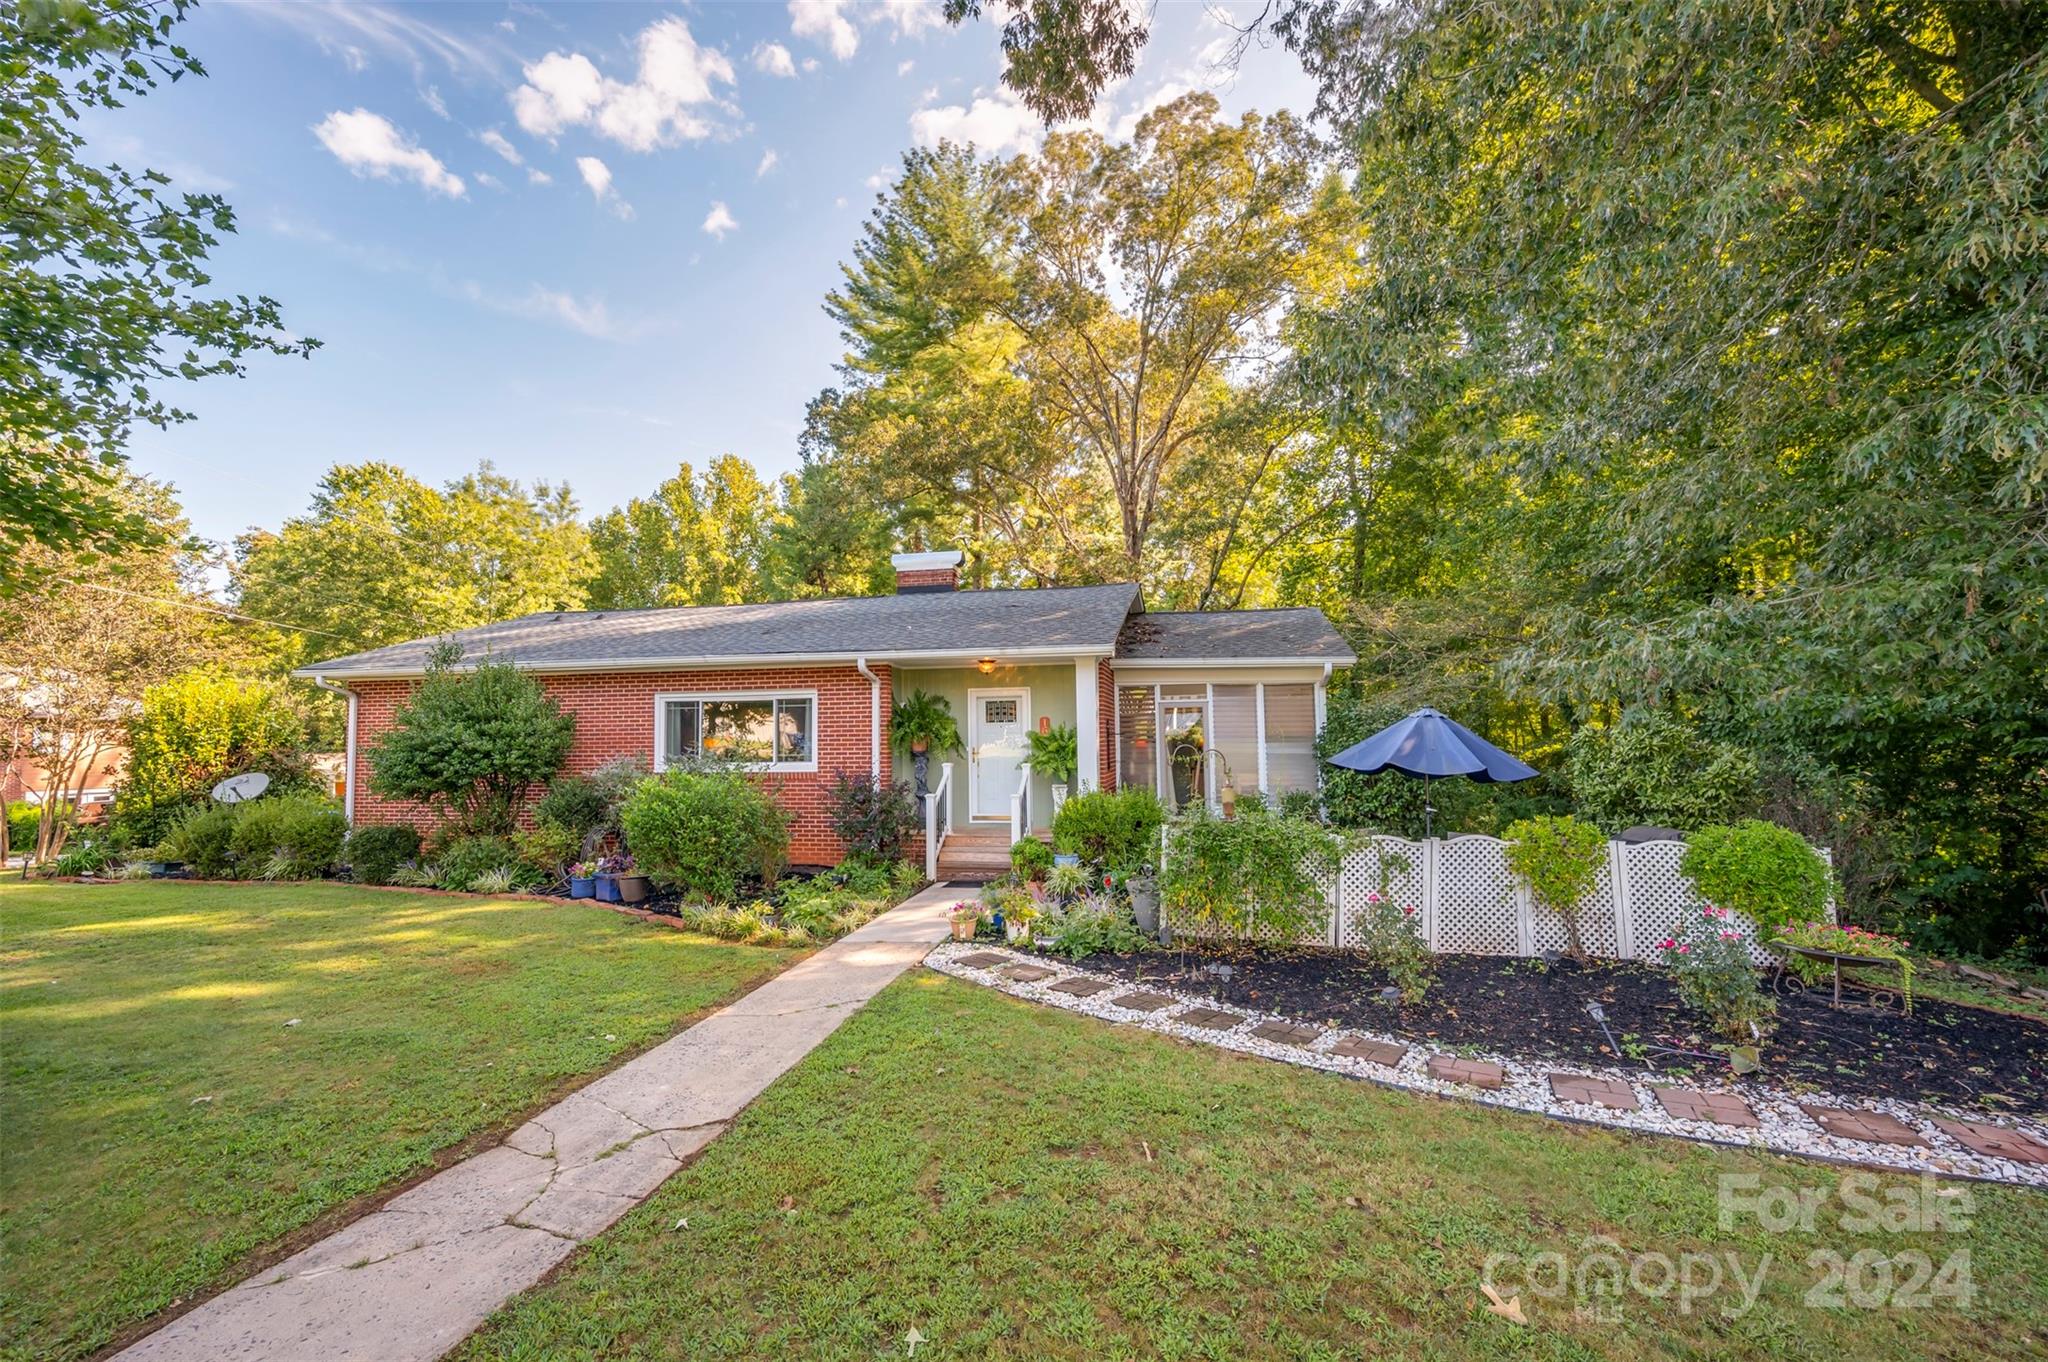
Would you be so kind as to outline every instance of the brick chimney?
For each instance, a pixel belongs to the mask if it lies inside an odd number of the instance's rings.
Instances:
[[[893,554],[891,560],[896,576],[897,594],[918,594],[956,591],[959,584],[959,570],[965,556],[958,550]]]

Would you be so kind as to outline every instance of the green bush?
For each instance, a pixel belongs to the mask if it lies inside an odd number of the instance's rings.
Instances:
[[[1327,925],[1329,901],[1324,885],[1337,869],[1343,843],[1320,824],[1260,811],[1226,821],[1198,803],[1175,820],[1160,881],[1161,900],[1176,930],[1199,928],[1201,935],[1220,933],[1288,943],[1321,932]]]
[[[1019,878],[1029,881],[1043,880],[1054,865],[1055,853],[1050,845],[1034,837],[1030,837],[1013,844],[1011,851],[1012,869]]]
[[[1716,1032],[1732,1043],[1749,1046],[1761,1040],[1775,1011],[1775,1000],[1761,989],[1742,934],[1729,924],[1725,909],[1705,905],[1689,912],[1677,931],[1660,947],[1662,962],[1672,970],[1675,988],[1686,1005],[1704,1014]]]
[[[546,792],[534,805],[532,811],[535,822],[564,830],[580,845],[589,834],[605,828],[613,815],[613,791],[591,777],[578,775],[562,775],[550,781]]]
[[[185,809],[205,806],[210,789],[225,777],[258,770],[271,778],[270,796],[314,792],[317,786],[303,753],[304,717],[295,695],[280,683],[242,678],[220,671],[194,670],[145,689],[138,710],[125,722],[127,754],[111,818],[136,843],[158,842]]]
[[[1679,866],[1708,903],[1738,911],[1755,922],[1766,938],[1777,929],[1824,918],[1832,881],[1826,864],[1798,834],[1772,823],[1751,819],[1734,824],[1706,827],[1690,837]]]
[[[501,870],[512,873],[514,883],[534,883],[534,873],[524,865],[512,840],[506,836],[459,836],[442,849],[436,861],[437,872],[435,886],[445,890],[469,891],[479,877]]]
[[[232,878],[235,872],[234,836],[238,820],[236,805],[217,805],[193,811],[176,823],[162,843],[170,858],[184,862],[192,873],[207,879]]]
[[[7,824],[10,854],[25,855],[34,848],[41,815],[40,806],[24,800],[7,804],[5,813]],[[60,805],[60,816],[68,816],[70,810],[68,804]]]
[[[266,878],[311,879],[328,875],[339,862],[348,830],[343,812],[333,801],[314,795],[299,794],[264,798],[232,806],[234,823],[230,847],[236,869],[243,877],[263,873]],[[280,857],[278,866],[268,866],[273,857]]]
[[[573,741],[576,722],[537,681],[508,662],[486,661],[467,674],[449,670],[438,660],[418,690],[397,710],[392,726],[370,745],[371,785],[381,795],[444,807],[459,833],[504,836],[512,831],[515,807],[527,791],[557,773]]]
[[[1151,790],[1135,787],[1110,792],[1098,791],[1070,796],[1054,819],[1052,829],[1055,849],[1076,855],[1093,866],[1132,870],[1157,868],[1159,851],[1159,832],[1167,817],[1165,806]]]
[[[771,885],[788,862],[789,818],[758,783],[739,772],[673,770],[641,783],[629,798],[622,813],[627,846],[643,871],[664,885],[722,902],[735,900],[744,882],[757,879]]]
[[[1642,823],[1689,831],[1728,820],[1755,806],[1759,796],[1759,766],[1753,754],[1738,746],[1706,738],[1687,722],[1663,711],[1632,711],[1613,727],[1579,729],[1568,742],[1565,769],[1577,809],[1611,835]]]
[[[830,821],[835,835],[853,856],[877,863],[889,864],[901,859],[906,845],[924,825],[922,808],[908,783],[883,784],[866,771],[851,776],[843,772],[836,777],[830,797]]]
[[[417,858],[422,845],[419,830],[409,824],[360,826],[350,834],[346,843],[346,858],[355,882],[370,885],[390,885],[398,867]]]
[[[1566,928],[1568,950],[1576,961],[1587,960],[1578,915],[1580,905],[1596,884],[1607,858],[1606,838],[1596,826],[1569,816],[1541,816],[1517,821],[1505,831],[1506,857],[1511,872],[1529,889],[1537,904],[1559,915]]]

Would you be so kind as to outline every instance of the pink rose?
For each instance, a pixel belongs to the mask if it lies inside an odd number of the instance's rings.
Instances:
[[[1682,954],[1690,953],[1690,945],[1681,945],[1677,947],[1677,953]]]
[[[1371,905],[1379,905],[1382,901],[1381,896],[1376,892],[1369,892],[1367,896],[1366,901]]]
[[[1660,949],[1669,950],[1676,948],[1676,941],[1667,937],[1660,945]]]

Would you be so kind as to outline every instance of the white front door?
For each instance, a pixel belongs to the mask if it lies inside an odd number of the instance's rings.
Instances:
[[[1021,769],[1028,756],[1028,730],[1029,690],[973,690],[969,692],[970,819],[1009,819],[1012,799],[1019,783]]]

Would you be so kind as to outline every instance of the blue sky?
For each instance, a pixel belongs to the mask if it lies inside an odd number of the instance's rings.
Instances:
[[[176,484],[198,533],[221,540],[301,511],[319,474],[334,462],[387,459],[438,482],[490,459],[511,476],[570,482],[588,514],[649,490],[683,462],[736,452],[772,476],[795,466],[805,403],[832,380],[841,345],[820,307],[879,190],[907,148],[946,137],[1008,152],[1030,149],[1043,130],[1000,86],[998,29],[987,21],[948,29],[930,4],[834,1],[546,6],[490,2],[434,5],[204,4],[177,34],[209,70],[88,123],[102,156],[166,171],[183,187],[224,193],[241,227],[215,254],[215,288],[279,298],[289,328],[325,342],[310,361],[257,357],[246,378],[185,385],[175,397],[197,420],[133,439],[134,466]],[[1254,47],[1234,71],[1215,60],[1233,35],[1220,18],[1249,8],[1165,2],[1136,75],[1107,94],[1091,121],[1114,135],[1150,105],[1188,88],[1213,88],[1229,111],[1309,108],[1314,91],[1284,49]]]

